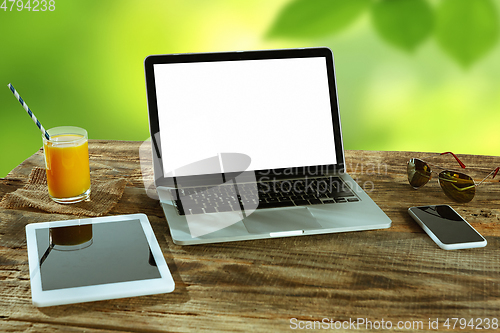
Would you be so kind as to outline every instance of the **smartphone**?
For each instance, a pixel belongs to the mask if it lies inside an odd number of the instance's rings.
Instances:
[[[451,207],[448,205],[426,206],[412,207],[408,209],[410,215],[423,229],[440,248],[447,250],[484,247],[487,243],[486,239],[481,235]]]

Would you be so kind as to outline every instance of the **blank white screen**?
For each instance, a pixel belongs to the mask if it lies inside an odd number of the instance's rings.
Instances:
[[[154,65],[160,135],[164,173],[172,171],[182,166],[223,153],[242,153],[251,157],[251,163],[248,170],[276,169],[317,165],[337,164],[325,57],[277,59],[162,64]],[[227,172],[243,170],[223,170]]]

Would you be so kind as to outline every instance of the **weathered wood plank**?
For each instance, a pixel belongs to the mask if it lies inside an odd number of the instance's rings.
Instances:
[[[459,204],[447,198],[438,184],[437,180],[433,179],[421,189],[415,190],[409,186],[406,174],[406,163],[410,158],[415,157],[455,170],[460,168],[452,156],[440,156],[434,153],[399,152],[346,151],[346,158],[347,170],[392,220],[393,224],[389,231],[422,232],[420,228],[409,216],[406,211],[408,207],[432,204],[449,204],[454,208],[482,234],[500,236],[500,187],[498,175],[494,180],[490,179],[477,188],[475,197],[470,203]],[[472,155],[458,155],[467,166],[464,172],[470,175],[478,182],[496,167],[500,165],[500,157]]]
[[[169,294],[36,309],[30,306],[28,269],[13,270],[7,275],[2,275],[0,308],[9,320],[43,323],[51,322],[92,328],[97,329],[113,328],[120,330],[158,330],[165,329],[174,330],[183,329],[186,321],[194,329],[244,330],[249,326],[278,330],[287,330],[291,317],[306,320],[321,320],[326,317],[344,321],[357,316],[365,318],[390,320],[405,319],[426,319],[433,316],[440,317],[472,316],[493,317],[498,316],[500,303],[498,283],[499,241],[498,237],[488,237],[491,247],[474,251],[474,257],[469,256],[471,251],[441,251],[428,239],[417,234],[373,231],[366,232],[208,245],[204,246],[182,247],[167,243],[165,238],[161,241],[163,251],[177,284],[176,292]],[[16,309],[7,309],[8,304],[16,304]]]
[[[347,170],[391,218],[394,225],[389,229],[383,230],[181,247],[173,244],[163,213],[157,202],[146,195],[143,185],[138,153],[141,142],[114,142],[90,140],[92,175],[97,178],[127,177],[130,181],[121,200],[109,214],[147,213],[176,284],[176,290],[170,294],[158,295],[35,309],[31,304],[24,226],[29,223],[74,218],[66,215],[48,214],[34,209],[0,210],[0,331],[101,332],[226,331],[289,331],[292,317],[305,321],[329,319],[340,321],[361,318],[390,321],[421,321],[427,325],[429,318],[463,317],[468,318],[500,318],[500,261],[498,249],[500,245],[500,184],[490,181],[478,188],[476,198],[469,204],[458,204],[448,201],[435,180],[415,192],[406,181],[406,160],[412,157],[431,159],[434,153],[346,151]],[[430,204],[449,203],[487,237],[487,248],[455,251],[442,251],[429,239],[406,213],[409,206]],[[0,181],[0,196],[23,186],[33,166],[43,166],[43,156],[39,151]],[[500,157],[461,155],[476,180],[500,164]],[[442,157],[443,165],[455,168],[454,161]]]

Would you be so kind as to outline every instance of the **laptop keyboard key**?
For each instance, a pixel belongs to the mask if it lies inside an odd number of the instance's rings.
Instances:
[[[322,201],[323,204],[335,203],[335,200],[333,199],[325,199],[323,200]]]
[[[220,205],[217,207],[217,211],[220,212],[224,212],[233,211],[232,207],[229,205]]]
[[[312,205],[317,204],[322,204],[322,201],[319,199],[310,199],[309,201]]]
[[[258,207],[259,209],[264,208],[273,208],[284,207],[295,206],[292,204],[294,203],[290,201],[288,202],[280,202],[264,203],[260,203]]]
[[[202,208],[198,207],[195,207],[190,209],[191,214],[203,214],[204,212]]]
[[[215,207],[206,207],[204,208],[205,212],[206,213],[213,213],[217,212]]]
[[[310,204],[309,201],[301,199],[297,200],[294,200],[295,205],[300,206],[308,205]]]

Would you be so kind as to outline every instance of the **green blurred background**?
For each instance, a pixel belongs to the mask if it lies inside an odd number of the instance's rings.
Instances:
[[[55,11],[17,11],[19,2],[5,1],[0,9],[1,46],[0,59],[0,150],[0,177],[4,177],[8,172],[42,146],[41,134],[8,89],[7,84],[11,82],[46,128],[64,125],[86,127],[91,139],[144,140],[149,137],[143,65],[143,59],[150,54],[323,46],[331,47],[335,56],[339,101],[346,149],[381,150],[450,151],[458,153],[500,155],[500,61],[499,32],[500,0],[172,0],[122,1],[72,0],[55,0]]]

